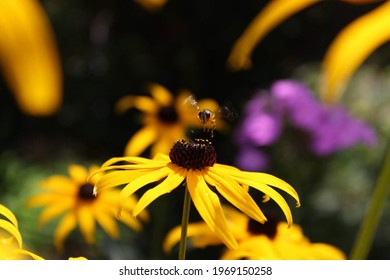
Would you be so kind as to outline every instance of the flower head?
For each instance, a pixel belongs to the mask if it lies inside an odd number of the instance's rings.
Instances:
[[[264,224],[267,219],[255,201],[248,193],[247,188],[251,187],[261,192],[267,197],[275,201],[281,208],[286,217],[288,224],[292,225],[292,216],[291,211],[286,201],[274,188],[281,189],[293,197],[299,207],[299,198],[297,193],[289,184],[278,178],[265,173],[245,172],[231,166],[216,163],[217,157],[215,148],[209,141],[203,140],[186,141],[182,140],[176,142],[171,149],[169,156],[160,153],[152,159],[137,157],[127,157],[113,158],[104,163],[100,171],[105,173],[97,182],[95,189],[97,194],[107,189],[121,185],[125,185],[121,192],[119,200],[120,206],[119,211],[120,213],[129,196],[148,184],[158,182],[156,186],[146,191],[140,199],[133,210],[133,215],[136,216],[161,195],[171,192],[185,182],[192,200],[201,217],[215,234],[230,248],[237,248],[237,243],[229,228],[228,223],[223,212],[219,196],[220,195],[254,220]]]
[[[311,243],[309,239],[304,235],[300,226],[294,224],[289,228],[285,222],[278,222],[276,218],[269,215],[270,219],[264,224],[259,223],[229,206],[224,206],[224,211],[226,214],[230,228],[238,243],[237,249],[228,249],[222,254],[221,259],[249,259],[253,260],[260,259],[276,260],[287,259],[345,259],[344,253],[339,249],[331,245],[323,243]],[[197,248],[202,248],[213,245],[221,245],[221,241],[216,236],[203,222],[188,224],[188,236],[192,245]],[[180,227],[174,227],[168,234],[164,242],[164,250],[167,254],[179,240],[180,236]]]
[[[89,175],[97,170],[98,166],[91,166],[89,170],[80,165],[70,165],[68,170],[70,177],[59,175],[53,175],[42,182],[42,188],[46,191],[30,198],[28,201],[28,206],[46,206],[41,214],[39,222],[41,226],[61,214],[64,214],[55,232],[55,245],[57,249],[62,250],[64,246],[64,241],[73,229],[74,230],[78,224],[82,234],[87,243],[92,244],[95,240],[95,223],[97,222],[110,237],[114,239],[119,238],[120,232],[117,224],[115,220],[119,190],[113,189],[100,192],[98,196],[93,195],[94,184],[99,177],[94,177],[91,182],[86,181]],[[143,227],[140,222],[132,217],[129,212],[133,208],[137,201],[134,196],[130,196],[125,205],[122,205],[124,212],[120,219],[124,223],[135,230],[139,230]],[[141,220],[146,220],[149,215],[145,212],[140,215]]]
[[[144,127],[134,134],[125,147],[124,156],[138,156],[151,145],[151,155],[154,156],[159,153],[163,153],[167,154],[176,140],[186,138],[186,132],[189,127],[199,127],[201,124],[197,117],[197,112],[194,112],[194,108],[185,102],[187,98],[192,94],[184,89],[176,98],[164,87],[158,84],[151,84],[149,88],[152,97],[144,96],[124,96],[117,102],[116,109],[119,112],[123,112],[131,108],[137,109],[143,113],[143,119]],[[215,111],[218,109],[218,104],[213,100],[209,99],[199,100],[199,106]]]

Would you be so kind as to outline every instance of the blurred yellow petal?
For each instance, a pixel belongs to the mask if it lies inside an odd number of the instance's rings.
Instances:
[[[63,218],[59,224],[56,229],[54,240],[54,243],[57,249],[61,251],[64,249],[64,241],[65,239],[69,234],[76,226],[77,225],[77,221],[75,213],[71,212],[70,212]]]
[[[227,63],[228,68],[234,71],[249,69],[252,65],[251,56],[255,47],[271,30],[290,16],[303,9],[319,1],[320,0],[301,0],[297,1],[287,0],[273,0],[268,3],[251,22],[244,32],[235,43],[228,58]]]
[[[159,84],[153,83],[149,85],[149,89],[151,94],[154,98],[159,104],[161,106],[170,106],[173,101],[173,97],[169,90]]]
[[[95,217],[97,221],[103,229],[112,239],[116,239],[119,238],[120,234],[119,232],[119,228],[113,216],[113,215],[106,213],[97,207],[94,212],[95,213]]]
[[[74,182],[81,185],[86,183],[87,178],[88,176],[88,172],[87,168],[81,165],[73,164],[72,164],[68,167],[68,171],[71,178]]]
[[[95,220],[93,214],[90,210],[89,205],[85,204],[87,205],[81,205],[77,210],[77,219],[78,219],[81,232],[84,238],[88,244],[93,244],[95,240],[95,235],[94,237],[95,229]]]
[[[133,136],[128,142],[125,148],[124,155],[127,156],[132,156],[139,155],[143,151],[149,146],[158,138],[157,131],[153,126],[145,126],[134,134]]]
[[[7,82],[10,88],[15,94],[18,105],[23,112],[35,116],[46,116],[55,113],[59,108],[62,102],[62,73],[59,56],[53,32],[44,11],[37,0],[13,0],[11,1],[0,1],[0,63]]]
[[[122,114],[128,110],[134,108],[141,111],[145,113],[153,113],[157,111],[158,109],[158,105],[155,100],[148,96],[137,96],[127,95],[119,99],[115,105],[115,111],[120,114]]]
[[[133,0],[140,5],[146,10],[150,12],[156,12],[160,10],[168,1],[169,0]]]
[[[323,99],[327,102],[334,102],[338,100],[342,94],[350,78],[367,57],[377,48],[390,39],[390,1],[385,1],[384,3],[372,11],[358,18],[342,30],[330,45],[323,61],[321,73],[321,83],[320,88]]]

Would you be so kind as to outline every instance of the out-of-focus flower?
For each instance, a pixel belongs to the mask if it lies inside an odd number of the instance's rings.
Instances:
[[[0,1],[0,60],[1,66],[5,79],[16,98],[19,107],[24,113],[35,116],[46,116],[55,113],[59,108],[62,102],[62,73],[59,56],[53,32],[46,16],[39,2],[35,0],[14,0],[12,1]]]
[[[18,222],[15,216],[10,209],[0,204],[0,215],[3,217],[0,217],[0,260],[9,260],[26,259],[31,258],[35,260],[42,260],[43,258],[27,250],[22,249],[23,245],[22,238],[18,228]]]
[[[339,249],[331,245],[323,243],[311,243],[309,239],[304,235],[300,226],[296,225],[289,226],[284,222],[279,222],[275,219],[270,218],[266,223],[261,224],[242,214],[232,207],[224,206],[224,210],[227,218],[229,227],[238,242],[238,246],[236,250],[228,249],[222,254],[221,259],[244,259],[257,260],[261,259],[268,260],[323,260],[328,259],[341,260],[346,258],[344,253]],[[202,248],[212,245],[220,245],[222,244],[211,230],[205,226],[204,222],[188,224],[188,236],[192,245],[197,248]],[[166,253],[170,252],[174,245],[177,244],[180,238],[180,227],[175,227],[167,235],[163,245],[163,248]]]
[[[63,250],[66,237],[79,225],[82,235],[88,244],[93,244],[95,240],[96,221],[111,238],[115,239],[119,238],[120,234],[115,215],[118,209],[118,199],[120,191],[115,189],[106,190],[101,192],[96,197],[93,193],[94,185],[100,176],[93,177],[89,183],[87,178],[99,168],[92,165],[88,171],[84,166],[74,164],[69,166],[69,177],[61,175],[53,175],[42,182],[42,187],[45,191],[30,198],[27,203],[30,206],[45,206],[45,209],[41,212],[39,223],[42,225],[62,214],[64,214],[55,232],[54,243],[57,249]],[[124,210],[119,220],[135,230],[139,231],[143,228],[139,220],[134,219],[130,213],[138,201],[134,196],[130,196],[126,203],[121,205]],[[142,212],[139,217],[144,221],[148,219],[148,212]]]
[[[150,12],[156,12],[160,10],[168,1],[169,0],[133,0],[140,5],[146,10]]]
[[[198,212],[207,225],[228,248],[237,248],[237,243],[228,226],[218,194],[222,195],[225,199],[254,220],[264,224],[267,219],[259,207],[246,190],[249,186],[263,193],[278,204],[286,217],[288,224],[292,225],[292,216],[291,211],[286,201],[274,188],[281,189],[294,198],[299,206],[299,198],[297,193],[289,184],[278,178],[265,173],[245,172],[231,166],[216,163],[217,156],[215,148],[209,141],[201,140],[187,142],[183,140],[175,143],[170,152],[169,156],[160,154],[152,159],[148,159],[137,157],[127,157],[113,158],[104,163],[100,171],[105,173],[97,183],[95,189],[97,194],[107,189],[122,185],[127,184],[122,190],[120,196],[120,211],[130,195],[134,193],[141,188],[153,183],[158,182],[156,186],[145,192],[133,210],[133,215],[136,216],[161,195],[169,193],[178,187],[185,181],[192,200]],[[117,164],[121,162],[126,162],[126,164]]]
[[[133,108],[137,109],[143,113],[143,119],[144,127],[134,134],[128,142],[125,148],[124,156],[138,156],[151,145],[151,155],[154,156],[159,153],[168,154],[171,147],[177,140],[186,138],[186,132],[189,127],[200,127],[200,123],[196,112],[191,104],[186,104],[186,100],[191,94],[188,90],[183,90],[176,99],[165,87],[158,84],[151,84],[149,88],[152,97],[144,96],[136,96],[130,95],[122,97],[116,104],[116,111],[120,113],[124,112],[129,109]],[[209,109],[215,111],[219,108],[218,103],[211,99],[199,100],[199,107]],[[221,125],[216,128],[219,129]]]
[[[334,105],[324,105],[318,101],[308,87],[294,80],[279,80],[272,84],[269,92],[260,92],[251,99],[246,106],[245,113],[235,132],[235,143],[240,147],[236,162],[238,167],[247,170],[264,170],[267,162],[264,153],[255,152],[257,148],[273,145],[281,136],[285,122],[304,132],[307,138],[311,152],[319,156],[328,155],[340,150],[352,147],[359,144],[370,146],[375,145],[377,141],[375,131],[362,121],[350,115],[343,107]]]
[[[329,102],[333,102],[337,100],[343,92],[350,78],[367,57],[379,47],[390,39],[390,1],[366,0],[343,0],[353,4],[359,4],[371,2],[383,2],[380,6],[355,20],[343,29],[329,46],[322,63],[320,89],[322,98]],[[230,54],[227,62],[230,69],[234,70],[247,69],[251,67],[252,63],[250,58],[254,48],[270,31],[287,18],[307,7],[321,1],[315,0],[303,0],[299,1],[281,0],[274,0],[269,2],[250,24],[242,35],[235,43]]]

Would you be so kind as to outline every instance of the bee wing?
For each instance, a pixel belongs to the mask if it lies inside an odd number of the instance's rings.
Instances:
[[[193,95],[188,96],[184,101],[184,104],[188,104],[194,107],[199,111],[200,109],[198,103]]]
[[[229,121],[233,121],[237,118],[238,114],[236,110],[234,108],[231,102],[226,102],[225,104],[218,109],[217,116],[221,118],[225,119]]]

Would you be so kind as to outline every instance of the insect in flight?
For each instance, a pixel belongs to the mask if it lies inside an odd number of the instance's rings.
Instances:
[[[204,131],[208,131],[211,132],[211,137],[213,137],[213,132],[216,127],[216,122],[217,118],[222,118],[232,122],[236,118],[236,114],[231,105],[227,104],[220,107],[217,111],[213,111],[209,109],[200,109],[199,105],[197,101],[193,95],[191,95],[185,99],[184,103],[190,105],[197,110],[197,116],[201,123],[203,127]]]

